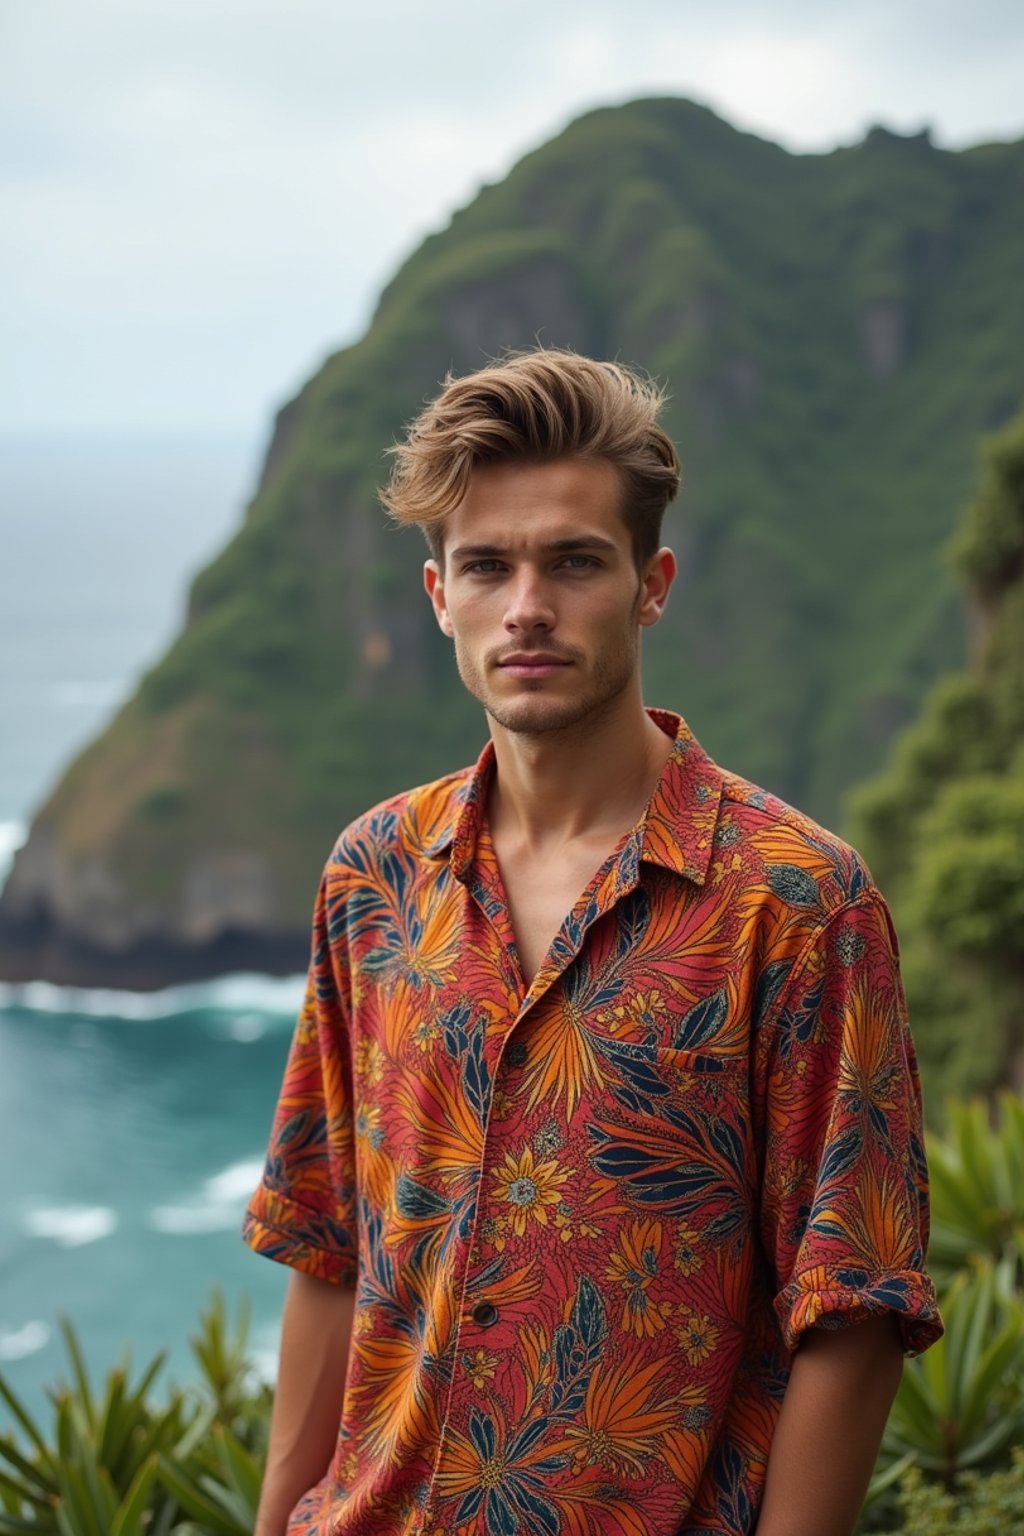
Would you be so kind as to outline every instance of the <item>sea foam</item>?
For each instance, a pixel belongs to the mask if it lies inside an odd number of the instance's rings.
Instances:
[[[51,1336],[51,1331],[47,1324],[40,1320],[30,1320],[20,1328],[0,1333],[0,1361],[10,1362],[25,1358],[45,1347]]]
[[[0,1009],[13,1008],[44,1014],[74,1015],[134,1021],[159,1020],[196,1012],[228,1015],[227,1033],[233,1038],[245,1042],[258,1038],[267,1019],[293,1019],[302,1003],[306,978],[300,975],[278,978],[251,973],[238,973],[203,982],[176,986],[148,994],[114,989],[64,987],[45,982],[0,983]],[[0,854],[3,846],[0,826]]]
[[[118,1217],[110,1207],[94,1206],[40,1207],[27,1212],[23,1223],[31,1235],[53,1241],[63,1247],[79,1247],[108,1237],[117,1229]]]
[[[237,1161],[206,1180],[194,1197],[179,1204],[159,1206],[150,1213],[149,1224],[155,1230],[171,1236],[195,1235],[236,1229],[240,1223],[245,1203],[259,1182],[264,1164],[261,1155]]]

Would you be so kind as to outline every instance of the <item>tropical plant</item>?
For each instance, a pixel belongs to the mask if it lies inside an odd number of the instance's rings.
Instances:
[[[949,1101],[945,1107],[945,1134],[928,1136],[932,1202],[932,1236],[929,1263],[938,1283],[946,1334],[923,1356],[908,1363],[891,1413],[865,1509],[862,1528],[919,1534],[1000,1532],[1018,1527],[1013,1520],[985,1525],[988,1510],[1024,1499],[1024,1465],[1019,1461],[1008,1471],[1008,1455],[1024,1441],[1024,1100],[1005,1092],[994,1103]]]
[[[191,1345],[203,1378],[200,1388],[172,1388],[165,1402],[153,1402],[153,1385],[165,1359],[159,1353],[131,1384],[128,1364],[110,1370],[102,1393],[94,1392],[75,1331],[65,1320],[61,1326],[71,1369],[71,1384],[50,1394],[52,1418],[48,1434],[0,1375],[0,1396],[20,1434],[0,1436],[0,1536],[180,1536],[249,1536],[256,1513],[271,1389],[257,1382],[245,1350],[249,1315],[243,1306],[234,1333],[230,1332],[222,1300],[215,1294]]]
[[[94,1394],[75,1333],[66,1321],[62,1326],[74,1384],[51,1395],[53,1422],[49,1438],[0,1376],[0,1394],[28,1443],[24,1452],[10,1435],[0,1440],[0,1533],[33,1531],[46,1536],[134,1536],[144,1528],[162,1535],[172,1529],[176,1506],[155,1480],[161,1452],[183,1459],[207,1430],[202,1415],[181,1391],[173,1391],[167,1404],[155,1409],[149,1398],[150,1388],[164,1361],[159,1354],[132,1386],[125,1366],[110,1371],[102,1395]]]
[[[1006,1091],[998,1096],[994,1110],[980,1099],[966,1104],[952,1101],[946,1105],[946,1134],[928,1138],[932,1209],[932,1231],[929,1259],[933,1272],[944,1278],[982,1254],[995,1262],[1008,1261],[1014,1266],[1017,1286],[1024,1282],[1024,1100]]]
[[[921,1470],[951,1485],[957,1476],[968,1469],[996,1465],[1024,1436],[1024,1302],[1015,1288],[1012,1259],[996,1265],[980,1258],[972,1270],[959,1271],[941,1298],[946,1334],[920,1358],[907,1363],[885,1433],[882,1450],[893,1461],[909,1455]]]

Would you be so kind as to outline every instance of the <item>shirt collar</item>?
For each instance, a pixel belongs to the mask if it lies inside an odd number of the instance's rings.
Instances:
[[[654,792],[633,833],[640,838],[640,860],[665,868],[703,885],[709,867],[722,790],[722,773],[698,742],[683,718],[672,712],[651,708],[647,712],[663,731],[674,737],[674,747],[664,766]],[[453,791],[449,816],[425,851],[429,857],[439,857],[451,849],[450,868],[457,879],[463,879],[472,864],[495,762],[494,744],[488,740],[472,770]]]

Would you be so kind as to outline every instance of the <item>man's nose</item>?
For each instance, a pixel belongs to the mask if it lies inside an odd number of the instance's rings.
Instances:
[[[555,616],[547,586],[537,571],[524,570],[515,578],[510,591],[504,621],[506,629],[511,632],[532,630],[537,628],[550,629],[554,626]]]

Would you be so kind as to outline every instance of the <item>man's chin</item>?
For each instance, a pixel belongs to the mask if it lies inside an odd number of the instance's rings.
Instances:
[[[590,715],[592,706],[585,701],[524,700],[512,704],[507,701],[485,701],[485,710],[497,724],[511,734],[529,736],[543,736],[566,730],[578,724]]]

